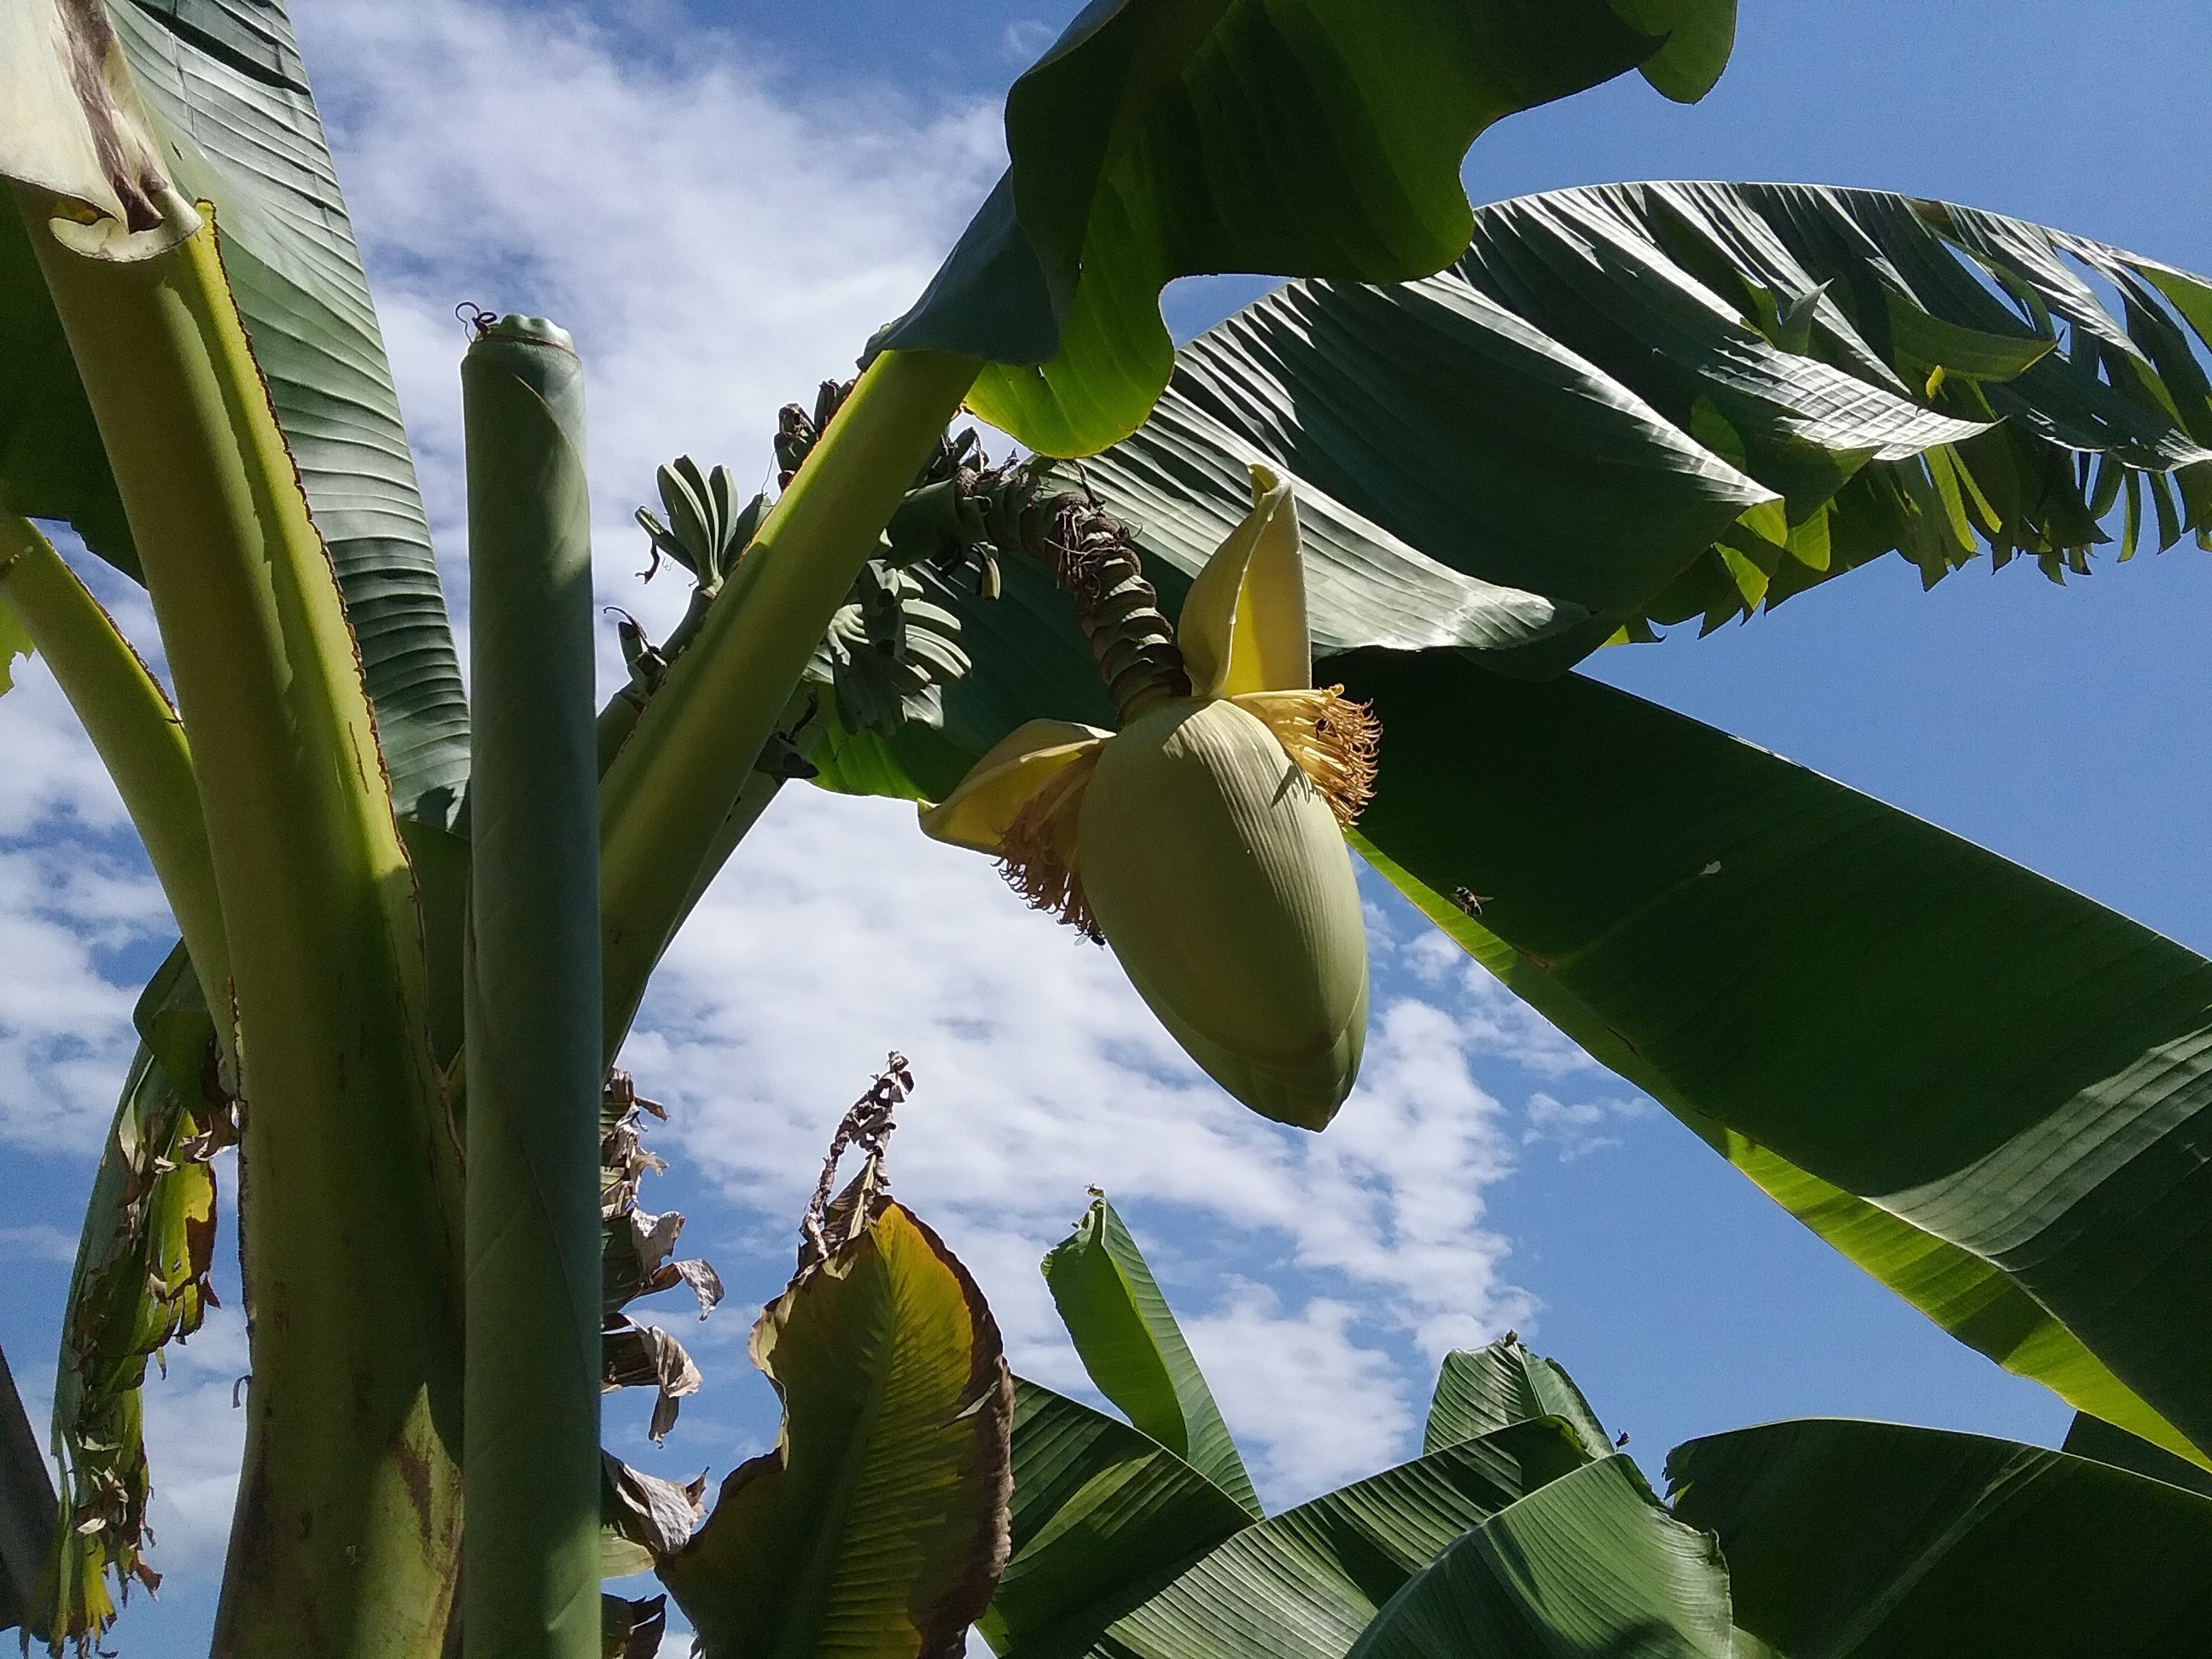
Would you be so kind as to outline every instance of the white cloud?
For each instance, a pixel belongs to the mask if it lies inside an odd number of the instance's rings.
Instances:
[[[1620,1122],[1648,1115],[1653,1108],[1641,1097],[1608,1098],[1589,1102],[1565,1103],[1545,1092],[1532,1094],[1526,1109],[1526,1124],[1522,1139],[1524,1145],[1548,1144],[1556,1147],[1559,1161],[1567,1162],[1624,1144],[1620,1134],[1607,1132]]]
[[[1020,19],[1006,24],[1003,37],[1006,55],[1012,62],[1025,68],[1053,45],[1060,32],[1051,25],[1039,19]]]
[[[1278,1295],[1263,1286],[1237,1284],[1223,1309],[1188,1325],[1193,1351],[1213,1382],[1218,1402],[1272,1510],[1380,1471],[1404,1458],[1416,1425],[1405,1381],[1386,1356],[1352,1339],[1360,1310],[1344,1302],[1315,1297],[1294,1313],[1283,1313]]]
[[[77,1235],[50,1224],[34,1224],[30,1225],[0,1227],[0,1255],[47,1261],[68,1263],[74,1261],[77,1243]]]
[[[210,1309],[202,1328],[186,1341],[167,1349],[167,1375],[149,1366],[144,1396],[145,1429],[155,1490],[148,1516],[158,1544],[150,1559],[164,1574],[212,1577],[221,1565],[229,1530],[246,1418],[236,1385],[250,1370],[244,1317],[236,1309]]]
[[[114,982],[102,970],[100,954],[160,939],[171,927],[164,901],[135,850],[79,828],[76,835],[31,845],[0,843],[0,1135],[22,1145],[54,1150],[94,1151],[110,1118],[136,1041],[129,1019],[137,989]],[[29,724],[0,704],[0,748]],[[46,813],[45,822],[69,822],[64,814]]]
[[[820,379],[846,376],[874,329],[906,309],[1003,161],[995,106],[979,101],[947,108],[917,107],[884,87],[790,89],[767,80],[742,38],[686,27],[680,57],[566,11],[381,0],[338,0],[302,10],[299,20],[376,284],[379,309],[447,566],[461,550],[458,301],[551,315],[574,333],[586,366],[594,505],[602,585],[651,624],[669,623],[684,600],[672,580],[641,591],[629,578],[646,561],[630,509],[652,499],[653,467],[679,453],[729,464],[744,485],[766,482],[776,408],[790,400],[810,403]]]

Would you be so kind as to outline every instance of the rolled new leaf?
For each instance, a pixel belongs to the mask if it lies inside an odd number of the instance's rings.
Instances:
[[[1529,1418],[1551,1416],[1567,1423],[1592,1456],[1609,1455],[1613,1442],[1563,1366],[1524,1347],[1510,1331],[1504,1339],[1478,1350],[1455,1350],[1444,1357],[1423,1437],[1425,1450],[1433,1450]]]
[[[464,1638],[469,1659],[598,1659],[601,1638],[599,1595],[601,1234],[599,1170],[601,1086],[596,741],[582,369],[568,335],[543,319],[507,316],[481,332],[462,363],[468,475],[473,693],[466,1115]]]
[[[1209,1388],[1146,1261],[1118,1214],[1100,1193],[1071,1236],[1046,1256],[1042,1267],[1057,1309],[1094,1384],[1146,1436],[1176,1454],[1255,1517],[1261,1512],[1249,1476]]]

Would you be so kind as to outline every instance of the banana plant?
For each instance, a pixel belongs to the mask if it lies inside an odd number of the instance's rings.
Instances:
[[[1565,672],[1588,650],[1690,616],[1724,619],[1899,549],[1932,580],[1978,550],[2079,569],[2110,511],[2166,544],[2207,525],[2212,408],[2198,356],[2212,289],[2155,261],[1967,209],[1846,192],[1632,185],[1471,210],[1457,167],[1491,122],[1631,71],[1687,102],[1725,65],[1734,0],[1401,1],[1098,0],[1008,94],[1009,168],[915,307],[865,347],[860,375],[784,420],[775,499],[738,504],[726,472],[672,463],[647,534],[697,587],[676,637],[623,636],[632,677],[585,734],[580,716],[574,386],[471,428],[471,526],[489,604],[517,608],[473,735],[371,301],[290,26],[276,1],[0,0],[0,655],[43,654],[111,770],[179,923],[88,1215],[57,1395],[66,1516],[29,1627],[58,1644],[106,1629],[110,1576],[143,1576],[144,1361],[198,1316],[210,1243],[205,1161],[237,1139],[253,1362],[246,1457],[216,1639],[219,1652],[387,1655],[589,1652],[604,1537],[587,1548],[590,1154],[604,1085],[654,966],[706,885],[792,778],[929,802],[928,825],[1001,858],[1025,897],[1097,929],[1197,1062],[1261,1111],[1318,1127],[1356,1073],[1366,979],[1343,838],[1594,1053],[1656,1096],[1810,1225],[1969,1342],[2140,1439],[2202,1462],[2212,1420],[2197,1382],[2212,1274],[2191,1226],[2208,970],[2186,951],[1895,812]],[[1306,278],[1176,353],[1155,302],[1175,276],[1227,269]],[[32,520],[56,520],[149,593],[169,684],[156,681]],[[684,1395],[689,1360],[632,1322],[597,1345],[600,1377]],[[703,1546],[689,1591],[702,1607],[751,1607],[739,1565]],[[1465,1474],[1492,1506],[1550,1451],[1490,1449]],[[1032,452],[995,468],[945,427],[964,404]],[[521,318],[488,330],[542,374],[563,364],[556,336]],[[1211,849],[1197,875],[1163,870],[1158,848],[1188,834]],[[2110,317],[2064,260],[2111,279],[2126,314]],[[544,1364],[568,1379],[540,1401],[516,1379]],[[1085,731],[1000,749],[1040,719]]]
[[[964,400],[1040,450],[1091,449],[1138,425],[1173,363],[1153,299],[1175,276],[1222,265],[1382,281],[1424,276],[1463,246],[1469,220],[1455,172],[1468,143],[1497,118],[1639,68],[1668,96],[1696,97],[1725,61],[1729,8],[1717,0],[1583,0],[1537,15],[1490,0],[1401,9],[1390,28],[1312,4],[1285,13],[1181,0],[1121,0],[1087,10],[1009,99],[1012,167],[930,289],[811,421],[789,422],[783,487],[747,517],[720,476],[672,467],[653,539],[699,580],[690,631],[664,651],[629,638],[634,678],[584,743],[576,718],[580,412],[558,332],[520,318],[496,321],[470,362],[472,585],[514,618],[485,632],[474,737],[371,302],[290,27],[279,6],[5,0],[0,160],[15,210],[0,216],[0,476],[9,651],[46,655],[115,776],[184,934],[118,1116],[81,1255],[56,1434],[70,1515],[33,1630],[55,1642],[94,1640],[112,1617],[106,1575],[140,1575],[147,1468],[136,1408],[146,1357],[197,1316],[208,1256],[205,1159],[234,1135],[247,1173],[241,1216],[252,1352],[246,1465],[215,1641],[223,1653],[432,1654],[447,1644],[465,1546],[467,1651],[586,1652],[597,1564],[586,1547],[589,1170],[598,1101],[573,1044],[579,1019],[599,1029],[592,1073],[613,1058],[668,939],[781,783],[898,715],[965,661],[940,649],[888,526],[915,487],[957,483],[945,425]],[[155,680],[31,520],[64,520],[86,550],[146,585],[170,684]],[[1335,1053],[1296,1109],[1322,1115],[1347,1084],[1358,1037],[1341,969],[1327,1005]],[[1293,182],[1270,159],[1289,137],[1342,127]],[[680,1397],[683,1370],[664,1350],[651,1364],[602,1359]],[[1300,65],[1258,100],[1223,96],[1261,62]],[[110,1309],[91,1297],[141,1261],[161,1267]],[[825,658],[834,696],[827,720],[801,681]],[[597,960],[575,962],[574,919],[595,911]],[[577,864],[580,810],[596,827],[595,882]],[[568,1380],[539,1399],[519,1381],[542,1365]]]
[[[2190,1485],[2200,1470],[2107,1427],[2106,1456],[1882,1423],[1835,1419],[1780,1422],[1692,1440],[1667,1455],[1664,1502],[1614,1443],[1565,1370],[1516,1336],[1444,1358],[1418,1459],[1269,1516],[1244,1510],[1124,1404],[1131,1330],[1183,1354],[1172,1317],[1121,1220],[1102,1196],[1046,1264],[1056,1286],[1068,1261],[1111,1264],[1127,1294],[1056,1301],[1095,1386],[1129,1414],[1127,1423],[1032,1382],[1016,1384],[1012,1553],[981,1630],[1003,1659],[1050,1654],[1170,1659],[1465,1659],[1468,1655],[1953,1656],[2089,1652],[2149,1656],[2188,1649],[2208,1610],[2202,1570],[2212,1557],[2212,1501]],[[1178,1367],[1182,1398],[1211,1400],[1194,1366]]]

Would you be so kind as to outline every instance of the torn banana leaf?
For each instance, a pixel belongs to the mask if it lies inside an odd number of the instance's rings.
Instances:
[[[1804,185],[1650,182],[1554,191],[1478,209],[1471,246],[1450,270],[1402,287],[1299,281],[1255,303],[1184,346],[1152,420],[1085,467],[1108,504],[1137,522],[1147,553],[1188,573],[1197,570],[1238,501],[1243,465],[1256,459],[1294,478],[1300,498],[1360,526],[1376,553],[1364,590],[1340,598],[1315,585],[1317,646],[1468,644],[1516,673],[1552,673],[1611,638],[1695,617],[1708,629],[1897,550],[1931,584],[1987,550],[1996,564],[2027,556],[2059,579],[2114,542],[2100,522],[2122,507],[2118,556],[2212,532],[2212,388],[2202,356],[2212,323],[2212,285],[2177,268],[2080,236],[1963,206],[1883,192]],[[1422,564],[1589,620],[1534,637],[1407,638],[1371,613]],[[2118,292],[2118,314],[2106,309],[2089,278]]]
[[[422,503],[368,284],[291,26],[280,0],[163,0],[156,6],[130,0],[27,0],[27,41],[53,9],[80,11],[76,27],[112,30],[112,51],[135,82],[149,137],[179,192],[215,206],[226,271],[317,526],[331,550],[357,641],[395,799],[403,814],[444,823],[457,804],[468,763],[467,709]],[[70,520],[95,552],[135,576],[137,558],[100,437],[18,212],[0,210],[0,358],[11,371],[0,380],[0,506],[28,516]],[[51,185],[59,175],[0,145],[0,171]],[[0,88],[28,61],[0,70]]]
[[[867,1221],[801,1271],[755,1326],[751,1352],[782,1397],[786,1416],[776,1449],[744,1463],[726,1480],[709,1521],[659,1570],[712,1659],[827,1651],[828,1645],[888,1659],[951,1659],[963,1651],[968,1627],[988,1603],[1006,1559],[1011,1385],[995,1326],[973,1280],[933,1233],[896,1204],[884,1200]]]
[[[216,1192],[210,1160],[235,1137],[234,1108],[217,1073],[216,1031],[181,945],[151,980],[133,1015],[141,1039],[97,1170],[70,1287],[53,1404],[53,1449],[67,1468],[49,1588],[56,1601],[49,1611],[54,1638],[95,1639],[116,1617],[108,1576],[124,1595],[134,1583],[151,1590],[161,1578],[144,1558],[146,1506],[153,1489],[143,1428],[143,1389],[148,1360],[198,1330],[216,1297],[209,1278],[215,1240]]]
[[[685,1220],[681,1212],[647,1213],[637,1203],[644,1176],[665,1170],[665,1163],[641,1146],[642,1120],[647,1115],[665,1119],[659,1103],[638,1095],[629,1073],[615,1071],[604,1091],[601,1110],[602,1339],[603,1388],[650,1387],[658,1391],[648,1432],[657,1443],[676,1423],[682,1399],[696,1391],[703,1379],[682,1343],[665,1329],[629,1319],[623,1310],[635,1299],[684,1285],[692,1291],[703,1320],[723,1298],[723,1285],[714,1268],[702,1259],[675,1259],[673,1252]]]

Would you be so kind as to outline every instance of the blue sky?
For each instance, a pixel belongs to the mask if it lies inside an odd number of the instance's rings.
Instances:
[[[676,1119],[656,1139],[676,1166],[646,1197],[693,1217],[688,1243],[723,1267],[732,1300],[703,1328],[670,1307],[710,1377],[665,1451],[642,1446],[642,1401],[611,1401],[611,1439],[659,1474],[723,1473],[774,1434],[773,1400],[743,1358],[750,1311],[777,1287],[820,1143],[886,1047],[914,1054],[922,1085],[893,1152],[902,1193],[939,1224],[984,1280],[1021,1368],[1073,1386],[1032,1264],[1099,1180],[1124,1200],[1275,1503],[1291,1501],[1411,1450],[1439,1346],[1519,1328],[1565,1363],[1650,1468],[1680,1438],[1765,1418],[1823,1412],[1898,1418],[2054,1441],[2064,1408],[1954,1345],[1811,1239],[1675,1124],[1467,977],[1387,893],[1374,889],[1379,1012],[1367,1088],[1319,1142],[1257,1124],[1222,1103],[1159,1037],[1105,962],[1013,904],[980,860],[922,843],[896,808],[798,793],[750,844],[671,960],[629,1058]],[[444,556],[459,557],[454,301],[551,313],[574,327],[591,365],[602,589],[653,621],[676,598],[633,583],[641,555],[626,520],[659,460],[680,449],[759,471],[776,404],[804,393],[912,295],[995,170],[994,100],[1073,6],[841,3],[530,11],[477,0],[299,0],[300,23],[369,260]],[[2185,941],[2212,951],[2201,741],[2212,684],[2204,643],[2212,560],[2180,550],[2056,588],[2029,568],[1969,570],[1923,596],[1910,568],[1890,560],[1712,638],[1607,653],[1591,672],[1771,747],[1993,847]],[[1893,186],[2041,219],[2201,270],[2212,269],[2201,197],[2212,15],[2199,3],[1747,0],[1735,64],[1704,106],[1677,109],[1632,81],[1504,123],[1476,147],[1467,177],[1479,200],[1613,178],[1781,178]],[[0,816],[0,1133],[9,1139],[0,1334],[20,1385],[42,1410],[71,1239],[122,1060],[131,987],[166,943],[157,898],[52,694],[34,672],[0,708],[0,747],[16,770]],[[227,1390],[245,1365],[242,1332],[228,1315],[197,1340],[151,1401],[167,1589],[116,1632],[125,1655],[204,1652],[236,1436]],[[1185,284],[1168,302],[1178,328],[1201,326],[1252,283]]]

